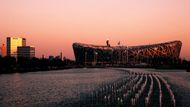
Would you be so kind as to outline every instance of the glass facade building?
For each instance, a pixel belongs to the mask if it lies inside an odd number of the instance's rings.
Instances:
[[[15,37],[7,37],[7,56],[17,57],[17,47],[22,46],[26,46],[26,39],[25,38]]]

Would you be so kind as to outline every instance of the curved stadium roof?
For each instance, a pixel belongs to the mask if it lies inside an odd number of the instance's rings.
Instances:
[[[108,57],[114,55],[114,56],[118,56],[127,57],[132,59],[136,58],[158,57],[174,58],[178,58],[180,54],[182,43],[183,42],[179,41],[175,40],[177,41],[173,41],[162,43],[152,44],[148,45],[132,46],[101,46],[89,44],[77,43],[73,43],[73,47],[76,59],[76,60],[80,60],[84,61],[85,53],[89,54],[87,55],[93,57],[94,52],[95,50],[98,54],[98,59],[102,59],[103,60]],[[91,58],[91,61],[93,61],[93,58]],[[127,55],[126,53],[127,50]],[[116,57],[115,59],[117,59]],[[122,55],[119,55],[120,54]]]

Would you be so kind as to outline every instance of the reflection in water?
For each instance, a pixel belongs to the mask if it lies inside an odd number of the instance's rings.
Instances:
[[[111,70],[112,69],[71,69],[73,70],[53,71],[46,72],[28,73],[24,73],[22,74],[18,73],[12,74],[0,75],[0,107],[20,107],[27,106],[25,107],[32,106],[62,106],[66,104],[71,103],[80,99],[81,95],[90,93],[91,92],[97,88],[101,85],[106,83],[111,82],[119,78],[123,77],[123,72]]]
[[[14,95],[12,97],[18,100],[12,103],[16,103],[16,105],[24,105],[22,101],[25,99],[27,99],[25,95],[22,94],[23,88],[22,90],[23,85],[23,81],[24,82],[21,77],[21,74],[17,73],[15,73],[14,75],[13,73],[12,81],[10,82],[13,82],[9,84],[13,86],[9,86],[13,88],[11,89],[12,88],[9,89],[10,91],[9,90],[10,94]]]

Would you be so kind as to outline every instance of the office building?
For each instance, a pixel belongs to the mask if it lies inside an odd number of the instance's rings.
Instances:
[[[22,46],[26,46],[26,39],[25,38],[15,37],[7,37],[7,56],[17,57],[17,47]]]
[[[17,46],[17,51],[18,57],[30,58],[34,58],[35,56],[35,47],[29,46],[19,46],[18,48]]]

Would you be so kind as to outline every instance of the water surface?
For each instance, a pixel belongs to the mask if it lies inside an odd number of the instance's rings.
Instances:
[[[109,83],[123,77],[124,76],[122,71],[115,70],[111,69],[72,69],[68,70],[52,71],[40,72],[24,73],[6,74],[0,75],[0,106],[3,107],[13,107],[46,106],[63,106],[67,104],[69,104],[80,99],[82,94],[88,94],[97,88],[104,84]]]

